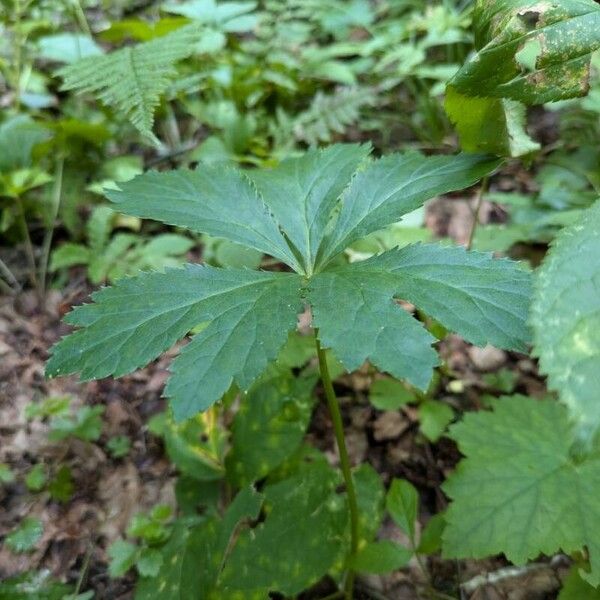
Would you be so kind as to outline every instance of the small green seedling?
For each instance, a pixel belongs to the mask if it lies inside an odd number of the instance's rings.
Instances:
[[[32,551],[37,543],[43,535],[43,525],[40,519],[32,517],[25,517],[13,531],[6,536],[5,541],[7,548],[16,553],[23,553]]]
[[[131,447],[131,442],[130,438],[124,435],[119,435],[110,438],[107,442],[107,447],[109,451],[113,458],[121,458],[128,455],[130,451]]]

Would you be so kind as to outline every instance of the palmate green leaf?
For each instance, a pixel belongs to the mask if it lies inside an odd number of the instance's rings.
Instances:
[[[414,246],[388,252],[348,267],[336,268],[330,262],[349,243],[397,220],[435,194],[473,184],[480,177],[496,168],[499,162],[486,156],[468,155],[427,157],[411,152],[373,161],[360,170],[369,148],[353,145],[341,145],[288,160],[270,172],[247,173],[221,165],[162,173],[148,172],[107,193],[123,213],[154,219],[223,238],[274,256],[292,267],[299,274],[269,273],[195,266],[136,277],[94,294],[94,304],[78,307],[66,320],[81,329],[55,346],[46,372],[51,376],[80,372],[83,379],[122,375],[148,363],[200,324],[206,324],[175,360],[165,394],[171,398],[175,418],[181,420],[209,407],[234,383],[246,391],[284,343],[305,301],[309,301],[325,347],[332,347],[349,370],[369,359],[376,365],[425,389],[438,359],[431,345],[435,339],[394,301],[403,298],[473,342],[522,350],[527,340],[525,321],[529,276],[507,261],[495,261],[487,256],[434,246]],[[360,331],[361,345],[355,342]]]
[[[219,269],[189,264],[183,269],[142,275],[121,281],[113,287],[103,289],[92,295],[95,303],[78,307],[68,315],[67,322],[82,328],[54,347],[47,369],[49,377],[79,372],[83,380],[122,375],[148,363],[200,323],[211,321],[207,327],[193,338],[173,364],[166,395],[174,397],[173,412],[178,420],[191,416],[218,400],[234,380],[244,389],[261,373],[287,339],[288,331],[295,327],[297,314],[301,308],[299,292],[300,278],[296,275]]]
[[[75,90],[81,93],[93,93],[105,104],[122,113],[142,133],[154,142],[158,142],[152,131],[155,110],[159,103],[160,96],[164,93],[176,74],[175,63],[193,53],[197,42],[201,40],[205,30],[204,26],[197,24],[189,24],[161,37],[130,47],[126,47],[101,56],[90,56],[62,68],[56,72],[64,79],[63,90]]]
[[[577,224],[563,230],[555,240],[547,257],[537,274],[531,320],[534,332],[535,352],[539,357],[542,371],[547,374],[550,388],[557,390],[561,401],[565,403],[577,425],[580,441],[589,446],[595,434],[600,428],[600,260],[600,201],[585,211]]]
[[[463,148],[470,151],[482,151],[511,156],[521,156],[536,150],[540,146],[529,138],[525,130],[525,105],[535,105],[585,95],[588,91],[591,53],[600,47],[600,6],[592,0],[477,0],[473,16],[477,52],[449,82],[447,87],[446,108],[460,135]]]
[[[566,409],[554,401],[539,401],[521,396],[500,398],[494,405],[494,412],[468,413],[463,421],[451,428],[451,433],[465,457],[443,488],[453,501],[446,514],[447,525],[443,535],[443,554],[449,558],[476,558],[503,553],[513,562],[521,564],[542,554],[551,555],[560,551],[569,554],[587,547],[592,571],[584,577],[594,585],[600,584],[600,543],[596,532],[600,529],[600,507],[598,503],[598,491],[600,484],[600,459],[597,454],[575,460],[571,453],[575,437]]]
[[[119,183],[120,191],[105,190],[107,197],[115,203],[118,210],[129,215],[157,220],[172,225],[184,227],[193,231],[223,238],[255,249],[280,259],[295,269],[300,270],[297,260],[281,234],[277,225],[246,175],[240,170],[222,166],[203,166],[194,171],[184,169],[161,173],[150,171],[127,182]]]
[[[392,298],[407,300],[471,342],[479,345],[492,344],[499,347],[525,351],[529,337],[527,322],[530,280],[529,274],[510,261],[493,259],[490,255],[466,251],[462,248],[445,248],[431,243],[392,250],[367,260],[316,274],[309,283],[307,296],[312,306],[314,323],[325,346],[331,347],[347,369],[354,369],[367,359],[380,368],[397,377],[408,379],[416,387],[427,389],[438,355],[429,347],[435,338],[401,308],[393,303]]]

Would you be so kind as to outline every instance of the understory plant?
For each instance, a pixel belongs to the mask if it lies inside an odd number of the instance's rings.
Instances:
[[[196,264],[126,278],[93,294],[93,303],[76,307],[65,320],[79,329],[55,345],[46,370],[50,377],[79,373],[84,380],[124,375],[148,363],[194,329],[195,333],[174,361],[165,391],[175,421],[182,421],[212,407],[234,385],[246,391],[278,355],[302,312],[310,309],[319,371],[335,434],[345,488],[343,508],[332,494],[336,479],[324,465],[310,467],[314,476],[301,473],[272,486],[264,500],[270,507],[267,519],[249,538],[240,537],[233,551],[225,544],[211,587],[215,594],[278,591],[293,595],[313,583],[318,569],[306,580],[300,577],[285,585],[280,572],[275,579],[258,576],[262,563],[248,559],[254,545],[260,544],[260,559],[277,550],[278,538],[268,539],[269,523],[285,518],[285,498],[297,485],[308,486],[306,503],[300,503],[298,518],[310,518],[313,511],[330,497],[329,534],[326,526],[307,529],[312,544],[342,546],[345,535],[350,539],[342,559],[342,585],[348,598],[352,596],[355,560],[359,552],[360,510],[344,436],[342,417],[324,350],[330,348],[347,371],[353,371],[368,359],[375,367],[426,391],[439,358],[431,345],[437,340],[399,301],[410,303],[472,343],[525,351],[529,340],[527,318],[531,275],[516,263],[456,247],[417,243],[347,265],[338,258],[350,244],[395,222],[433,196],[471,186],[498,166],[499,160],[483,155],[426,156],[412,152],[371,159],[369,146],[338,144],[285,160],[275,168],[245,171],[219,165],[163,172],[150,171],[106,193],[118,211],[223,238],[270,255],[285,268],[269,271],[225,269]],[[242,487],[224,518],[225,538],[230,539],[238,521],[256,521],[263,502],[255,488]],[[231,578],[228,571],[243,567],[248,576]],[[325,569],[335,571],[335,559]],[[295,568],[289,560],[284,569]]]

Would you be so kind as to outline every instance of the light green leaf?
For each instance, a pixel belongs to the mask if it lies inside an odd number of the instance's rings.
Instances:
[[[149,171],[127,182],[119,183],[120,190],[106,190],[106,196],[116,204],[115,209],[123,213],[183,227],[196,232],[224,238],[278,258],[293,267],[297,267],[297,261],[263,202],[245,174],[240,170],[221,165],[208,166],[203,165],[193,171],[183,169],[167,172]]]
[[[43,535],[43,524],[39,518],[29,517],[25,517],[12,532],[7,535],[4,541],[8,549],[17,553],[24,553],[32,550]]]
[[[160,98],[176,75],[175,63],[193,53],[195,44],[200,41],[205,30],[203,26],[196,24],[190,24],[156,39],[133,46],[123,48],[101,56],[89,56],[58,70],[57,74],[64,79],[63,90],[75,90],[80,93],[92,93],[103,103],[123,114],[141,133],[154,142],[158,141],[152,132],[154,112],[159,103]]]
[[[299,277],[288,274],[225,270],[190,264],[186,268],[159,273],[143,274],[134,278],[120,280],[114,287],[103,289],[92,295],[94,303],[78,307],[67,316],[69,323],[83,328],[55,345],[46,372],[50,376],[80,372],[83,380],[95,379],[111,375],[120,376],[146,364],[168,348],[199,323],[212,321],[203,331],[196,335],[172,365],[173,374],[167,387],[167,395],[171,398],[176,418],[180,420],[206,408],[220,398],[234,379],[244,390],[260,374],[285,342],[289,331],[296,326],[296,316],[300,309]]]
[[[376,379],[370,387],[369,394],[369,398],[372,405],[379,410],[390,411],[397,410],[408,403],[416,401],[416,395],[401,382],[390,378]]]
[[[453,87],[449,86],[446,91],[445,108],[450,119],[456,127],[460,137],[461,147],[467,152],[485,152],[502,156],[519,157],[527,155],[540,149],[540,144],[532,140],[526,132],[526,106],[517,102],[500,98],[474,97],[462,94]]]
[[[25,483],[27,487],[30,491],[37,492],[41,490],[45,485],[47,481],[47,477],[43,463],[39,463],[30,469],[25,478]]]
[[[0,463],[0,483],[4,484],[14,482],[15,476],[13,472],[8,465],[4,464],[5,463]]]
[[[96,57],[102,55],[103,51],[94,41],[91,37],[83,34],[67,33],[58,33],[60,34],[49,35],[41,37],[37,42],[39,47],[39,58],[58,62],[71,64],[81,59],[91,56]]]
[[[383,540],[371,543],[362,548],[352,560],[352,564],[355,570],[362,573],[383,574],[390,573],[403,567],[407,566],[413,554],[410,550],[390,540]]]
[[[134,566],[138,555],[138,547],[134,544],[121,539],[118,539],[110,545],[107,552],[110,559],[108,570],[110,577],[121,577]]]
[[[32,163],[32,153],[35,146],[50,137],[50,133],[48,129],[32,120],[29,116],[21,115],[7,120],[0,124],[0,172],[5,173],[30,167]]]
[[[600,528],[600,510],[597,491],[600,485],[600,460],[597,455],[575,459],[571,453],[575,437],[565,408],[554,401],[539,401],[521,396],[500,398],[495,404],[494,412],[468,413],[462,422],[451,427],[451,434],[466,457],[444,485],[444,490],[453,501],[446,514],[447,525],[443,536],[445,557],[460,558],[476,558],[503,553],[512,562],[522,564],[540,554],[552,555],[560,551],[569,554],[587,547],[592,571],[584,577],[593,585],[600,584],[600,544],[596,533]]]
[[[386,497],[386,508],[397,525],[409,536],[410,540],[414,543],[415,539],[415,525],[417,520],[419,507],[419,499],[418,492],[411,483],[405,480],[393,479]]]
[[[87,264],[90,259],[90,249],[81,244],[66,242],[55,249],[52,253],[50,265],[50,271],[54,272],[60,269],[67,268],[76,265]]]
[[[600,335],[600,262],[597,258],[600,254],[600,201],[583,213],[578,224],[563,230],[555,240],[549,254],[537,274],[531,320],[534,331],[535,352],[539,356],[542,371],[548,375],[549,386],[559,392],[560,400],[566,404],[577,425],[581,441],[589,443],[600,427]]]
[[[231,428],[231,449],[226,460],[228,476],[238,486],[262,479],[299,448],[309,423],[314,402],[312,391],[316,378],[295,378],[289,371],[260,379],[242,398],[240,407],[234,418]]]
[[[176,423],[170,418],[166,418],[162,435],[169,458],[181,472],[197,481],[205,482],[219,480],[224,477],[225,471],[221,455],[222,447],[215,435],[215,429],[210,431],[201,415],[196,415],[180,423]]]
[[[445,403],[439,401],[428,399],[419,406],[419,414],[420,430],[429,441],[434,442],[440,438],[454,417],[453,410]]]
[[[399,378],[406,378],[414,385],[422,389],[427,388],[438,359],[437,354],[430,346],[436,340],[423,326],[393,301],[394,291],[374,277],[369,278],[356,268],[356,264],[316,274],[310,282],[307,296],[312,308],[314,325],[319,329],[319,338],[324,346],[332,349],[348,371],[353,371],[367,359],[376,366]]]
[[[156,577],[158,574],[163,561],[163,557],[159,550],[155,548],[143,548],[140,553],[136,563],[136,567],[140,575],[146,577]]]
[[[369,155],[370,145],[337,144],[322,150],[311,150],[296,158],[290,158],[280,163],[276,168],[248,171],[248,176],[254,183],[265,202],[294,245],[302,256],[305,270],[310,273],[315,262],[317,252],[325,233],[325,229],[339,197],[359,165]]]
[[[393,154],[375,161],[356,174],[341,200],[341,209],[332,233],[323,243],[319,253],[318,265],[323,265],[355,241],[371,233],[400,220],[402,216],[414,210],[434,196],[470,186],[499,166],[500,162],[487,156],[463,154],[452,156],[433,156],[427,157],[415,152]]]
[[[563,586],[558,596],[557,600],[600,600],[600,589],[595,588],[585,581],[580,575],[576,566],[571,568],[571,570],[564,581]]]
[[[489,343],[498,347],[522,351],[526,350],[530,335],[527,326],[527,320],[530,294],[530,275],[516,263],[505,259],[493,259],[490,254],[466,251],[463,247],[445,247],[435,244],[416,244],[397,250],[393,250],[359,263],[354,263],[351,268],[361,277],[366,288],[374,286],[386,287],[397,297],[411,302],[448,328],[458,333],[472,343],[483,346]]]

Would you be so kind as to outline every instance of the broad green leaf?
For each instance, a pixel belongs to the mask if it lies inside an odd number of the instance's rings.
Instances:
[[[160,549],[163,559],[156,577],[140,577],[137,584],[135,594],[136,600],[153,600],[158,595],[166,600],[183,600],[189,597],[190,590],[196,589],[196,581],[192,581],[192,587],[186,586],[184,580],[186,576],[198,578],[198,563],[199,557],[196,557],[196,563],[191,570],[185,570],[189,563],[189,558],[186,551],[186,546],[190,537],[204,526],[206,522],[198,525],[198,517],[180,519],[176,524],[168,542]]]
[[[428,386],[434,368],[438,363],[438,356],[431,346],[435,339],[425,328],[393,300],[394,292],[385,282],[373,277],[364,277],[362,272],[355,267],[359,262],[353,265],[316,274],[309,283],[308,299],[312,307],[314,325],[319,329],[319,338],[324,346],[332,349],[348,371],[353,371],[367,359],[377,367],[399,378],[408,379],[414,386],[424,389]]]
[[[420,430],[427,439],[433,442],[437,441],[442,435],[453,418],[454,414],[450,406],[444,402],[428,399],[419,406],[419,414]]]
[[[201,589],[203,599],[216,599],[221,597],[218,591],[218,580],[228,553],[235,542],[235,536],[240,532],[240,528],[257,518],[264,498],[251,487],[246,487],[238,493],[221,519],[215,517],[199,523],[197,518],[188,520],[183,519],[176,523],[173,534],[167,544],[161,548],[162,561],[156,578],[141,578],[136,591],[136,600],[148,600],[156,597],[157,591],[164,600],[185,600],[196,596]]]
[[[278,591],[288,596],[297,594],[309,587],[327,573],[337,557],[341,541],[338,536],[341,524],[347,522],[347,513],[336,500],[335,490],[338,480],[337,474],[325,463],[314,463],[295,476],[269,486],[264,489],[267,519],[250,532],[242,532],[229,558],[222,575],[222,589],[226,592],[242,592],[246,594],[258,589]]]
[[[596,533],[600,528],[600,510],[597,493],[600,485],[600,458],[596,455],[574,458],[572,452],[575,436],[565,408],[552,400],[540,401],[521,396],[500,398],[494,405],[494,412],[468,413],[462,422],[451,427],[451,434],[466,457],[444,485],[444,490],[453,501],[446,514],[447,525],[443,537],[443,553],[448,558],[476,558],[503,553],[512,562],[522,564],[540,554],[552,555],[558,552],[571,553],[587,547],[592,571],[584,576],[592,585],[600,584],[600,544]]]
[[[525,130],[525,105],[533,105],[586,95],[589,87],[590,54],[600,47],[600,7],[592,0],[550,0],[539,2],[532,0],[478,0],[473,14],[476,52],[447,84],[446,110],[457,127],[463,149],[471,151],[486,151],[505,156],[522,156],[538,149],[539,145],[530,139]]]
[[[470,342],[482,346],[489,344],[503,348],[525,351],[530,337],[526,321],[528,313],[530,293],[530,274],[514,262],[504,259],[493,259],[490,254],[468,251],[461,247],[445,247],[435,244],[417,244],[397,250],[393,250],[359,263],[351,265],[363,279],[365,287],[377,285],[386,286],[399,298],[411,302],[448,328],[458,333]]]
[[[452,156],[435,156],[427,157],[415,152],[393,154],[372,162],[356,174],[341,199],[341,208],[330,235],[321,246],[318,264],[323,265],[355,241],[371,233],[400,220],[402,216],[414,210],[434,196],[470,186],[499,166],[500,162],[488,156],[463,154]]]
[[[231,448],[226,461],[228,476],[237,485],[249,483],[263,478],[299,448],[309,423],[314,402],[312,391],[316,378],[295,378],[289,371],[260,379],[242,398],[240,407],[234,418],[231,428]]]
[[[548,375],[549,386],[559,392],[560,400],[566,404],[577,425],[582,441],[589,442],[600,426],[600,292],[600,201],[584,212],[578,224],[563,230],[555,240],[549,253],[537,275],[531,318],[534,334],[535,352],[539,356],[542,371]]]
[[[78,307],[68,315],[67,322],[83,328],[55,345],[46,372],[51,376],[80,372],[83,380],[95,379],[111,375],[120,376],[146,364],[172,345],[199,323],[210,321],[209,325],[189,343],[173,364],[167,395],[171,398],[175,417],[180,420],[210,406],[224,394],[234,379],[244,390],[260,374],[285,342],[289,331],[295,327],[300,306],[298,277],[287,274],[226,270],[190,264],[183,269],[147,274],[119,281],[114,287],[105,288],[91,295],[95,303]]]
[[[390,540],[382,540],[377,542],[373,542],[367,545],[359,551],[352,561],[352,565],[356,571],[364,573],[381,574],[390,573],[403,567],[407,566],[413,555],[410,550]]]
[[[588,89],[589,65],[592,52],[600,47],[600,6],[593,0],[546,0],[540,3],[533,0],[478,0],[474,14],[476,53],[448,83],[466,95],[508,98],[530,105],[538,104],[585,95]]]
[[[63,90],[75,90],[80,93],[92,93],[103,103],[113,108],[128,118],[135,127],[151,141],[159,142],[152,132],[155,110],[159,103],[160,98],[176,75],[175,63],[193,53],[197,42],[201,40],[205,30],[203,26],[196,24],[190,24],[156,39],[129,47],[123,48],[102,56],[89,56],[59,69],[57,73],[64,79]]]
[[[337,144],[322,150],[311,150],[296,158],[290,158],[282,162],[275,168],[249,171],[248,175],[254,183],[265,202],[296,248],[302,256],[305,270],[310,273],[315,262],[317,252],[322,240],[333,209],[356,169],[370,152],[370,146],[364,145]]]
[[[242,171],[222,165],[210,166],[203,165],[192,171],[184,169],[166,172],[149,171],[127,182],[119,184],[119,190],[106,190],[106,196],[115,203],[115,209],[123,213],[183,227],[196,232],[224,238],[260,251],[280,259],[295,268],[299,268],[296,259],[280,232],[277,224],[270,215],[263,201],[258,195],[250,181]]]
[[[394,521],[409,537],[413,544],[415,540],[415,525],[418,517],[419,503],[419,499],[418,492],[411,483],[405,480],[397,479],[393,479],[389,490],[386,497],[386,508]]]
[[[27,552],[33,549],[43,534],[43,524],[39,518],[29,517],[25,517],[14,530],[7,535],[4,541],[8,549],[14,552],[19,553]]]

